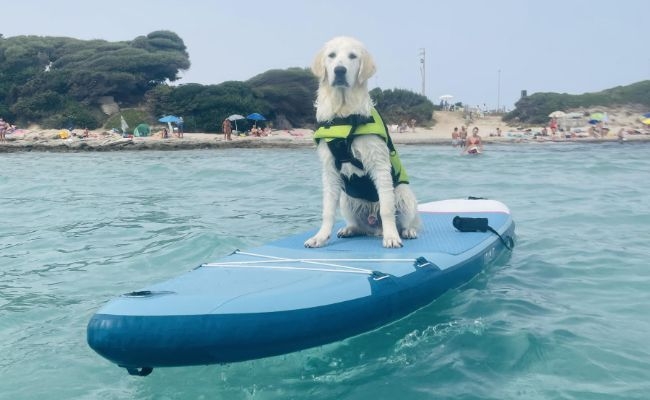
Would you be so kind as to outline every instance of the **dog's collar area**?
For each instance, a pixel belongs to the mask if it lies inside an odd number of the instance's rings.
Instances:
[[[327,128],[334,126],[356,126],[369,123],[374,123],[375,119],[371,116],[363,116],[359,114],[353,114],[349,116],[344,118],[335,118],[332,120],[318,123],[318,128],[322,127]]]

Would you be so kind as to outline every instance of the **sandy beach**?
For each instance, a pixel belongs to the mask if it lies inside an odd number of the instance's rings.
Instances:
[[[117,133],[98,130],[92,131],[87,139],[74,136],[64,139],[60,139],[60,130],[34,129],[18,129],[13,133],[7,135],[7,141],[0,144],[0,153],[24,151],[66,152],[71,151],[175,150],[225,148],[289,148],[313,146],[312,129],[274,130],[267,137],[233,136],[233,140],[225,142],[223,134],[185,133],[183,138],[171,137],[163,140],[158,134],[147,137],[124,138]],[[465,120],[460,112],[439,111],[435,113],[436,123],[432,128],[417,127],[413,130],[409,129],[405,132],[391,132],[391,136],[396,144],[413,145],[423,144],[436,145],[451,145],[451,133],[455,127],[459,128],[464,125],[470,130],[476,126],[482,139],[485,144],[496,143],[590,142],[602,142],[619,140],[618,133],[621,128],[629,132],[624,139],[630,141],[650,141],[650,129],[639,122],[638,111],[624,108],[606,110],[609,120],[607,124],[609,130],[607,135],[599,138],[586,136],[589,126],[574,128],[577,133],[574,138],[540,136],[543,126],[516,127],[505,124],[500,117],[487,115],[470,122]],[[502,135],[496,136],[497,127],[501,129]],[[76,130],[76,135],[81,134],[82,130]]]

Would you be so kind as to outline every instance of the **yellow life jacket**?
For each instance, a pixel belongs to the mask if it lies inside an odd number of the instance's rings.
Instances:
[[[364,170],[362,162],[353,156],[351,150],[351,145],[354,138],[361,135],[372,134],[381,137],[385,142],[388,148],[391,165],[391,171],[394,187],[403,183],[409,184],[408,176],[390,137],[386,126],[376,109],[372,108],[370,117],[354,115],[344,118],[337,118],[331,121],[321,124],[314,134],[314,140],[318,143],[322,140],[326,141],[335,159],[336,168],[340,171],[342,164],[348,162],[360,169]],[[367,174],[361,177],[354,175],[350,177],[341,176],[345,185],[344,189],[348,195],[372,201],[378,201],[378,195],[372,182]]]

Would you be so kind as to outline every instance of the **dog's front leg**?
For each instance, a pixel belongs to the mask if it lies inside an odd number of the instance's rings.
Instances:
[[[368,165],[371,177],[377,190],[379,201],[379,212],[382,223],[383,246],[387,248],[397,248],[402,247],[402,242],[397,229],[396,222],[396,202],[392,178],[390,170],[390,163],[386,153],[369,159],[364,164]],[[380,162],[375,162],[375,160],[380,160]]]
[[[336,211],[340,196],[341,191],[339,186],[335,184],[335,186],[325,186],[323,192],[322,224],[316,235],[309,239],[304,244],[304,246],[309,248],[320,247],[324,246],[329,239],[333,228],[336,217]]]
[[[379,210],[382,222],[382,226],[383,246],[387,248],[398,248],[403,246],[396,225],[396,211],[394,191],[392,185],[392,179],[389,174],[387,178],[388,182],[388,188],[384,187],[378,190],[379,204]],[[378,182],[377,187],[380,188],[382,184]]]
[[[335,167],[333,158],[326,145],[323,141],[318,147],[319,154],[321,158],[323,166],[322,182],[323,186],[322,220],[322,224],[318,232],[304,243],[304,246],[310,248],[321,247],[325,245],[329,239],[336,219],[336,211],[338,206],[341,193],[342,182],[339,174]]]

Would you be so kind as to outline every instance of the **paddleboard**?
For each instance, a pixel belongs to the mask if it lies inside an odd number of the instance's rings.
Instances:
[[[472,146],[467,149],[466,153],[472,155],[478,155],[482,153],[479,147],[477,146]]]
[[[91,318],[87,327],[88,345],[102,356],[134,375],[148,375],[154,368],[236,362],[278,355],[337,341],[375,329],[400,319],[433,301],[447,291],[468,281],[514,245],[514,223],[508,208],[498,201],[479,199],[455,199],[419,204],[422,228],[417,239],[405,240],[402,248],[392,249],[383,248],[381,237],[334,238],[323,248],[305,248],[303,244],[316,230],[300,233],[245,251],[237,250],[221,259],[200,265],[194,269],[170,280],[123,294],[110,301]]]

